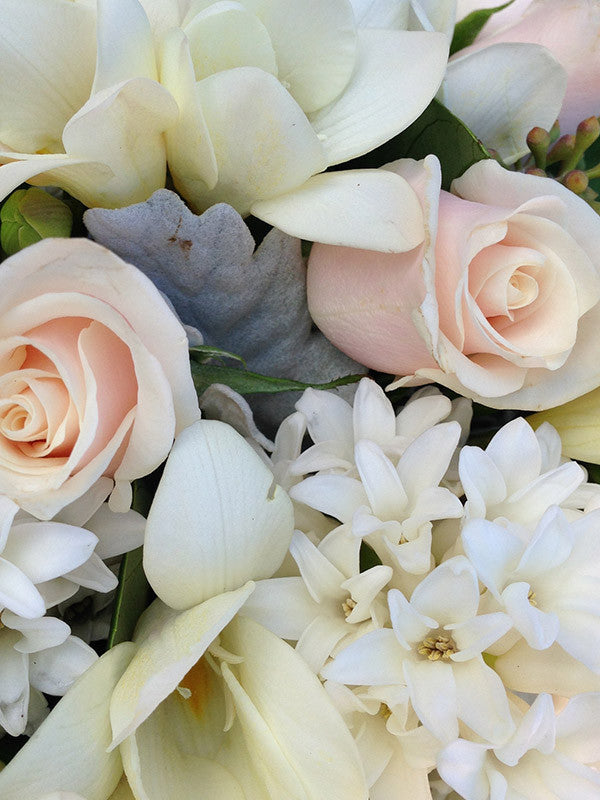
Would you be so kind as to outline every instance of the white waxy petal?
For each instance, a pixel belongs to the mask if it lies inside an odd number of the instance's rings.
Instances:
[[[359,31],[357,62],[352,78],[342,95],[328,106],[311,115],[311,121],[316,132],[325,137],[324,145],[329,165],[340,163],[368,152],[406,128],[422,113],[439,88],[447,63],[448,39],[443,34],[369,29]]]
[[[277,77],[279,68],[268,31],[256,15],[250,12],[237,2],[218,2],[208,6],[193,17],[183,28],[189,44],[196,80],[200,80],[220,71],[246,66],[256,67]]]
[[[597,723],[600,712],[600,693],[588,693],[572,698],[568,705],[561,712],[556,721],[556,733],[560,752],[581,763],[594,764],[600,761],[600,730]]]
[[[339,441],[347,445],[348,457],[352,457],[353,440],[352,407],[342,398],[335,393],[312,389],[306,389],[294,407],[306,418],[306,423],[310,436],[315,443]]]
[[[338,617],[326,615],[317,616],[303,632],[296,646],[296,652],[317,675],[338,644],[350,631],[341,613]]]
[[[134,549],[143,545],[146,521],[137,511],[117,512],[111,511],[108,504],[102,504],[95,514],[88,519],[87,526],[98,538],[98,543],[94,552],[101,559],[108,559]]]
[[[452,408],[451,401],[443,395],[437,393],[429,396],[412,399],[404,406],[397,416],[396,423],[396,434],[411,440],[447,417],[450,413]]]
[[[9,609],[20,616],[31,619],[42,616],[45,612],[46,607],[44,601],[31,580],[17,567],[5,559],[0,557],[0,605]]]
[[[447,742],[458,737],[457,704],[457,692],[451,665],[440,661],[419,660],[415,659],[404,663],[404,672],[410,692],[411,702],[416,713],[420,720],[440,741]]]
[[[368,506],[368,498],[361,482],[353,478],[335,475],[316,475],[306,479],[290,489],[290,497],[334,517],[342,522],[350,522],[355,511],[362,506]]]
[[[422,209],[416,194],[405,179],[389,171],[360,169],[325,173],[313,176],[287,193],[283,193],[251,203],[252,214],[293,236],[328,244],[392,253],[409,251],[422,242],[425,236]],[[390,213],[388,209],[398,209],[398,213]],[[344,214],[339,213],[340,206],[344,206]]]
[[[74,636],[68,636],[63,643],[39,652],[32,657],[30,663],[30,680],[33,687],[46,693],[59,696],[65,694],[77,679],[97,661],[98,655],[92,648],[80,639]]]
[[[5,609],[2,613],[1,619],[4,625],[21,633],[22,637],[14,646],[15,650],[22,653],[33,653],[62,644],[70,634],[70,627],[60,619],[45,616],[38,619],[28,620],[18,616]]]
[[[378,384],[371,380],[363,378],[359,383],[354,397],[353,408],[353,418],[354,438],[356,442],[362,439],[374,441],[383,447],[396,436],[396,420],[393,407],[382,388]]]
[[[541,575],[567,562],[573,548],[573,533],[563,511],[557,506],[551,506],[543,516],[531,538],[516,569],[516,575],[525,579]]]
[[[407,28],[409,7],[409,0],[350,0],[353,8],[357,26],[361,28],[370,27],[384,29],[396,29],[403,30]]]
[[[532,649],[522,638],[507,652],[499,656],[494,664],[494,668],[506,686],[515,691],[538,693],[542,691],[566,697],[589,691],[594,692],[600,691],[600,675],[596,674],[588,667],[568,654],[557,643],[542,651]]]
[[[453,664],[453,672],[455,683],[459,718],[469,726],[474,732],[488,741],[502,744],[515,728],[510,713],[506,691],[500,679],[484,662],[481,656],[467,661]]]
[[[243,729],[248,749],[255,755],[254,764],[261,771],[269,769],[267,754],[274,743],[297,778],[291,788],[293,797],[301,784],[306,800],[317,800],[323,796],[324,786],[330,800],[366,800],[368,792],[355,744],[345,724],[332,704],[318,679],[289,645],[250,620],[238,617],[224,632],[223,645],[229,650],[243,656],[243,662],[231,667],[229,678],[224,664],[223,671],[229,687],[233,691],[237,714]],[[245,695],[243,709],[237,702]]]
[[[479,593],[477,577],[472,566],[464,556],[457,556],[444,562],[419,583],[411,597],[411,605],[422,614],[429,616],[437,621],[438,625],[443,626],[468,620],[475,616],[479,603]]]
[[[524,418],[520,417],[503,426],[493,437],[487,447],[485,452],[497,466],[505,481],[508,494],[512,494],[537,478],[541,471],[541,451],[536,435],[531,427]]]
[[[383,521],[392,520],[401,520],[405,517],[407,498],[403,485],[392,463],[377,444],[368,440],[362,440],[357,443],[355,449],[356,464],[373,513],[377,517]]]
[[[465,552],[475,568],[480,579],[498,600],[510,575],[517,566],[523,550],[522,541],[515,535],[501,526],[486,520],[478,519],[467,520],[461,534],[462,541]]]
[[[438,771],[443,780],[463,797],[472,800],[486,800],[491,797],[487,770],[485,770],[489,747],[484,744],[459,739],[443,749],[439,755],[437,761]]]
[[[308,593],[304,581],[299,577],[285,577],[264,580],[256,582],[255,589],[242,608],[239,613],[244,616],[249,616],[264,627],[286,640],[297,641],[305,629],[320,612],[319,606]]]
[[[325,665],[321,672],[323,678],[350,685],[386,685],[405,684],[402,667],[406,654],[392,630],[388,629],[379,629],[365,634],[338,653],[334,660]]]
[[[18,736],[24,732],[27,721],[27,711],[29,700],[28,656],[17,651],[14,647],[19,638],[18,632],[8,631],[3,631],[0,640],[0,724],[11,736]]]
[[[470,446],[465,446],[460,450],[459,465],[459,474],[467,499],[466,508],[469,516],[485,518],[487,508],[503,501],[506,497],[506,485],[502,475],[490,457],[481,448]]]
[[[202,191],[199,185],[195,194],[187,198],[196,209],[204,209],[217,202],[227,202],[243,215],[247,215],[254,201],[282,194],[303,183],[312,175],[326,168],[326,161],[321,143],[301,109],[275,77],[255,67],[239,67],[214,74],[197,83],[198,96],[214,148],[220,178],[215,189]]]
[[[66,3],[56,0],[40,3],[35,0],[7,0],[2,5],[3,16],[2,35],[0,39],[0,68],[3,74],[0,89],[0,105],[3,110],[0,125],[0,142],[18,152],[33,153],[39,150],[60,151],[62,131],[67,121],[89,98],[94,73],[95,37],[95,16],[93,7],[80,2]]]
[[[510,630],[512,626],[512,621],[508,614],[500,612],[478,615],[462,624],[447,626],[447,630],[451,630],[453,638],[458,648],[458,652],[452,655],[452,659],[454,663],[462,662],[478,656]]]
[[[546,48],[536,45],[512,42],[493,45],[450,61],[443,86],[443,103],[468,125],[488,148],[496,150],[504,161],[512,163],[527,152],[526,135],[535,125],[549,129],[557,118],[566,86],[566,73]],[[501,102],[497,93],[488,91],[490,84],[497,85],[500,80],[502,85]]]
[[[104,501],[108,498],[113,487],[113,481],[107,477],[101,477],[79,498],[63,508],[60,512],[53,517],[53,521],[75,526],[82,528],[99,509]]]
[[[149,21],[138,0],[97,0],[97,55],[96,70],[92,94],[133,78],[143,77],[153,80],[158,79],[152,34]]]
[[[369,619],[371,615],[371,606],[387,583],[391,580],[393,573],[391,567],[384,565],[377,565],[363,572],[354,575],[342,583],[342,588],[349,592],[355,604],[347,618],[348,623],[355,623]]]
[[[457,446],[461,432],[460,426],[456,421],[437,425],[424,432],[410,444],[398,463],[398,474],[408,496],[414,501],[423,490],[438,486],[446,471]]]
[[[316,111],[333,101],[342,93],[350,80],[355,67],[357,44],[354,18],[350,4],[344,0],[333,0],[325,4],[318,0],[312,0],[299,4],[293,0],[278,0],[265,3],[262,18],[268,30],[276,53],[279,79],[306,113]]]
[[[290,552],[297,564],[308,591],[313,599],[318,603],[322,603],[344,597],[344,591],[340,587],[346,577],[317,549],[307,536],[299,531],[294,531],[290,545]]]
[[[81,566],[65,574],[65,577],[81,586],[100,592],[107,592],[115,589],[118,583],[116,576],[102,560],[93,552],[89,559]]]
[[[437,627],[437,621],[421,614],[414,608],[399,590],[391,589],[388,594],[388,601],[393,629],[398,640],[404,648],[409,649],[411,644],[425,638],[430,629]]]
[[[174,691],[181,680],[199,660],[209,646],[237,612],[252,591],[254,585],[250,583],[240,589],[218,595],[182,613],[171,615],[141,641],[131,664],[116,687],[111,702],[111,720],[114,738],[113,747],[119,744],[136,730],[166,697]]]
[[[293,532],[293,513],[291,501],[285,492],[274,483],[272,474],[248,443],[231,427],[216,421],[199,421],[182,432],[176,440],[159,485],[148,519],[144,552],[144,567],[151,585],[164,602],[176,609],[189,608],[209,597],[238,587],[250,579],[268,578],[278,569],[285,555]]]
[[[61,576],[81,565],[90,557],[98,540],[94,534],[84,529],[53,522],[22,522],[13,526],[3,555],[13,563],[36,584]]]
[[[110,696],[115,685],[133,654],[134,646],[125,642],[111,650],[87,671],[32,737],[0,774],[0,794],[4,800],[36,800],[45,794],[55,791],[71,791],[90,800],[106,800],[116,786],[122,774],[121,758],[117,753],[107,753],[111,735],[108,707]]]
[[[540,476],[536,481],[517,492],[511,497],[507,505],[511,521],[527,525],[535,524],[543,512],[551,506],[561,504],[570,497],[585,480],[585,474],[582,468],[575,462],[567,462],[553,470]]]
[[[3,551],[5,546],[14,520],[19,510],[19,506],[15,502],[5,495],[0,495],[0,555]]]
[[[555,712],[551,696],[547,694],[539,694],[520,722],[514,734],[506,744],[499,748],[495,748],[495,754],[502,761],[510,766],[515,766],[526,752],[534,748],[545,754],[551,754],[555,747]]]
[[[197,182],[201,181],[201,188],[213,189],[218,179],[218,169],[214,150],[196,90],[196,81],[187,39],[179,29],[173,28],[163,37],[161,60],[161,83],[171,94],[179,106],[179,114],[175,123],[168,128],[165,135],[169,167],[176,185],[184,196],[193,196]]]

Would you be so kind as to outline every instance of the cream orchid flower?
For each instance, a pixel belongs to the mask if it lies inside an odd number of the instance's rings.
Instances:
[[[35,0],[7,0],[2,4],[3,18],[0,51],[0,165],[0,197],[4,197],[25,180],[40,186],[58,185],[88,206],[118,207],[145,200],[153,191],[165,185],[166,159],[163,132],[177,121],[178,106],[167,90],[159,85],[154,46],[148,19],[137,0],[70,0],[50,0],[41,4]]]

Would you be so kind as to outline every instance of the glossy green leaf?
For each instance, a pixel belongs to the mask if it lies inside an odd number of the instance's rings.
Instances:
[[[130,641],[139,618],[153,598],[153,593],[144,573],[142,562],[143,548],[141,547],[123,555],[119,573],[119,583],[115,598],[109,635],[107,645],[109,649],[124,641]],[[133,497],[132,508],[147,517],[154,493],[155,482],[150,475],[150,479],[136,480],[133,485]]]
[[[476,10],[470,13],[456,24],[450,49],[450,56],[457,52],[472,44],[477,36],[491,16],[511,5],[515,0],[511,0],[503,4],[492,8]]]
[[[452,181],[463,174],[471,165],[490,156],[484,146],[466,126],[437,100],[433,100],[420,117],[404,131],[378,148],[366,155],[341,165],[340,169],[376,168],[401,158],[422,159],[429,154],[435,154],[440,161],[442,170],[442,187],[448,190]]]
[[[217,383],[226,385],[242,395],[253,394],[269,394],[290,391],[302,391],[308,388],[330,389],[349,384],[359,381],[363,375],[350,375],[323,384],[308,383],[292,380],[267,376],[235,368],[209,364],[200,364],[192,362],[191,366],[192,374],[198,395],[202,394],[210,385]]]

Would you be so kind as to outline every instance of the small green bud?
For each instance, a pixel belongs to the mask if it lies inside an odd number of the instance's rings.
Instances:
[[[549,133],[544,129],[540,127],[535,127],[528,133],[526,141],[528,146],[534,157],[535,161],[537,167],[543,170],[546,165],[546,160],[548,148],[550,147],[551,141]]]
[[[69,237],[72,229],[72,213],[65,203],[37,187],[14,191],[5,202],[0,210],[0,244],[6,255],[11,255],[32,244],[49,237]]]
[[[573,170],[565,175],[563,182],[566,187],[574,193],[579,195],[585,192],[589,184],[589,179],[585,172],[578,170]]]
[[[593,116],[584,120],[578,125],[576,133],[576,147],[579,151],[583,152],[600,137],[600,123],[597,117]]]
[[[533,175],[541,177],[547,177],[547,173],[542,169],[538,167],[532,167],[525,170],[525,174]]]
[[[575,148],[576,139],[574,135],[566,134],[557,139],[557,140],[548,152],[547,157],[547,164],[552,164],[561,161],[563,161],[571,157]]]

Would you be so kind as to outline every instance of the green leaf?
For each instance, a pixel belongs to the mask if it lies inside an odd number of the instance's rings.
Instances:
[[[144,573],[142,562],[143,548],[141,547],[124,555],[121,564],[119,574],[119,583],[116,594],[107,645],[109,649],[124,641],[130,641],[139,618],[153,598],[153,593]],[[133,497],[132,508],[147,517],[153,496],[154,481],[138,480],[133,483]]]
[[[209,386],[215,383],[225,384],[240,394],[269,394],[288,391],[303,391],[308,388],[330,389],[354,383],[360,380],[365,375],[350,375],[322,384],[308,383],[292,380],[267,376],[231,367],[206,364],[199,364],[192,361],[191,368],[195,386],[198,394],[202,394]]]
[[[492,157],[473,133],[455,116],[438,101],[434,99],[420,117],[403,132],[366,155],[340,165],[333,169],[377,168],[401,158],[422,159],[429,154],[435,154],[440,161],[442,172],[442,188],[449,190],[451,182],[477,161]]]
[[[450,56],[457,52],[472,44],[490,17],[506,8],[512,4],[515,0],[511,0],[503,4],[492,8],[473,11],[456,24],[450,49]]]
[[[28,246],[48,237],[70,237],[73,221],[71,211],[65,203],[37,187],[28,189],[23,189],[13,192],[0,209],[0,243],[5,253],[11,255]]]
[[[453,180],[461,176],[470,166],[479,161],[491,157],[479,139],[471,132],[467,126],[435,99],[415,122],[393,140],[398,153],[393,158],[407,157],[419,160],[432,153],[438,157],[442,171],[442,188],[449,190]]]
[[[204,363],[212,358],[218,358],[222,359],[229,358],[240,362],[245,366],[246,362],[241,356],[213,346],[207,345],[198,345],[189,347],[190,355],[199,363]]]

